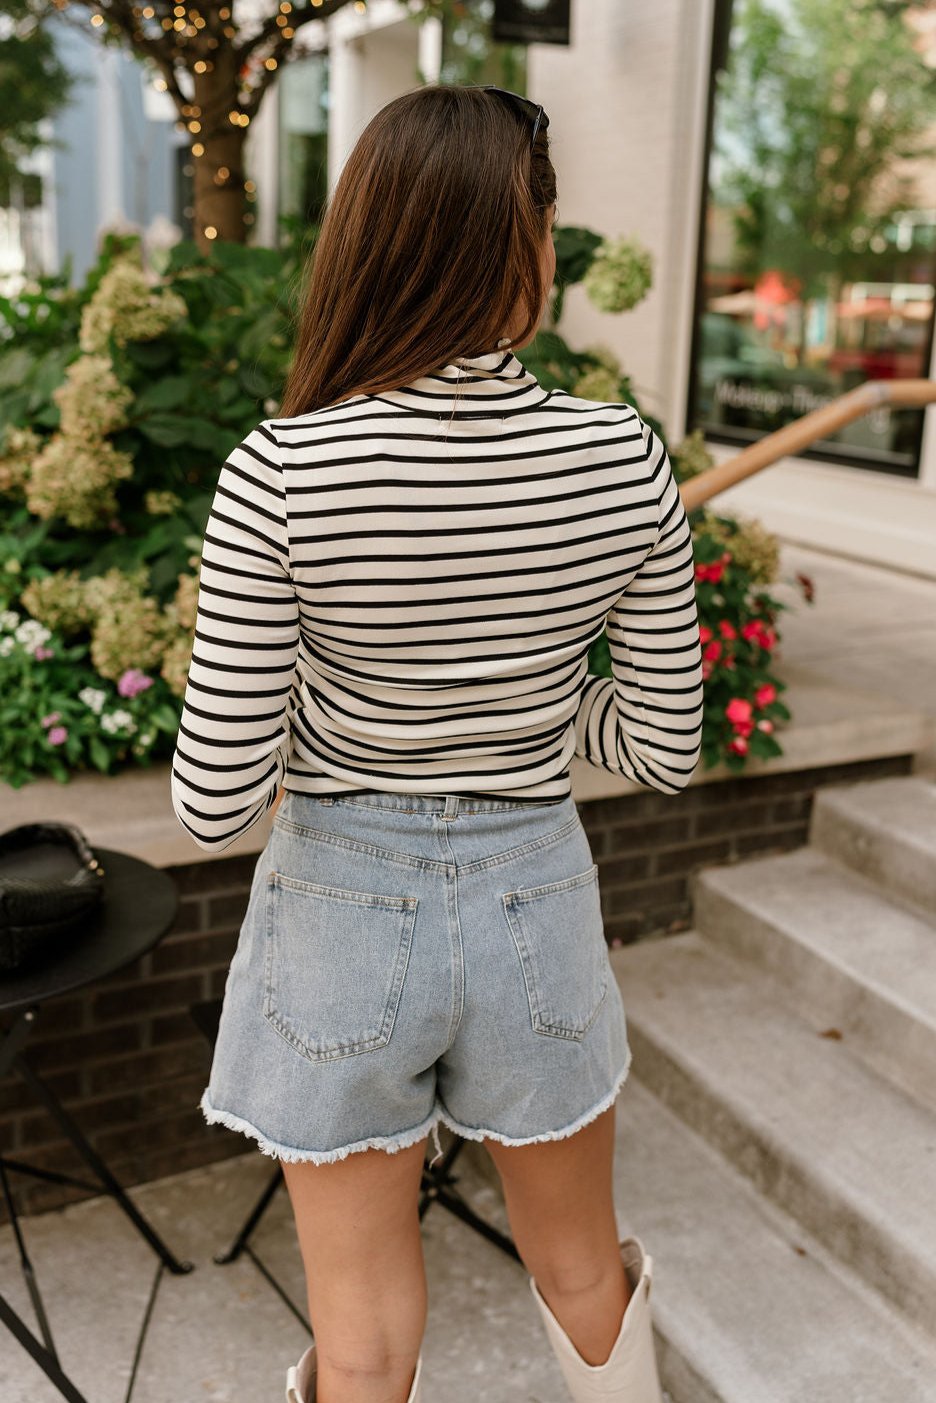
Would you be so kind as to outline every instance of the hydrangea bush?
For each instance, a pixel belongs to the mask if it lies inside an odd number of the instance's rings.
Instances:
[[[172,755],[191,655],[202,538],[221,462],[259,420],[276,413],[288,362],[302,267],[315,231],[295,229],[283,251],[218,244],[205,256],[189,243],[177,244],[159,270],[144,265],[138,238],[110,234],[83,288],[51,277],[0,303],[0,688],[0,776],[15,787],[45,773],[65,782],[75,770],[150,764]],[[706,683],[703,761],[742,768],[747,754],[779,754],[774,725],[790,715],[779,698],[784,686],[770,671],[779,605],[766,590],[776,572],[776,543],[761,527],[703,510],[692,514]],[[565,287],[579,280],[598,307],[615,311],[635,305],[650,287],[651,260],[633,240],[606,240],[589,230],[567,227],[556,230],[558,278],[552,301],[552,325],[519,354],[543,383],[591,399],[635,403],[632,386],[612,352],[598,346],[575,352],[556,331]],[[702,470],[710,461],[700,434],[670,451],[677,478]],[[590,652],[590,670],[610,675],[610,659],[604,634]],[[643,415],[662,437],[662,425]]]

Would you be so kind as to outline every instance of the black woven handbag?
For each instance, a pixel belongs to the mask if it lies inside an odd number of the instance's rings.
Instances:
[[[76,825],[50,822],[20,825],[0,834],[0,973],[16,972],[39,961],[58,937],[74,929],[100,902],[104,893],[104,867]]]

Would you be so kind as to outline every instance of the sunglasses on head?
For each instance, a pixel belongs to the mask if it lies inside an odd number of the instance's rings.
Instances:
[[[520,95],[493,85],[482,85],[481,90],[495,95],[506,100],[512,106],[533,122],[531,138],[531,148],[534,143],[538,132],[541,127],[544,131],[548,129],[549,120],[542,105]]]

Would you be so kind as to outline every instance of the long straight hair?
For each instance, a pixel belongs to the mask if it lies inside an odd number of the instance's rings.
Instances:
[[[526,324],[514,339],[521,343],[534,333],[547,294],[540,255],[557,189],[545,131],[540,130],[531,151],[531,124],[513,105],[479,88],[426,85],[385,105],[363,130],[340,175],[309,262],[296,345],[280,411],[284,418],[303,414],[357,394],[379,392],[405,385],[458,357],[492,352],[519,308],[526,312]]]

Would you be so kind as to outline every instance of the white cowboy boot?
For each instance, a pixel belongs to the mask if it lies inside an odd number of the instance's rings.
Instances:
[[[317,1369],[316,1348],[314,1343],[309,1346],[296,1365],[290,1367],[287,1374],[286,1395],[287,1403],[315,1403],[316,1388],[315,1383]],[[409,1395],[405,1403],[421,1403],[420,1379],[422,1364],[422,1357],[420,1353]]]
[[[539,1292],[533,1277],[529,1278],[532,1291],[543,1318],[547,1335],[574,1403],[664,1403],[657,1370],[649,1305],[653,1259],[645,1253],[639,1239],[630,1236],[620,1243],[622,1257],[632,1294],[625,1311],[618,1336],[607,1360],[598,1366],[589,1365],[578,1352]]]

